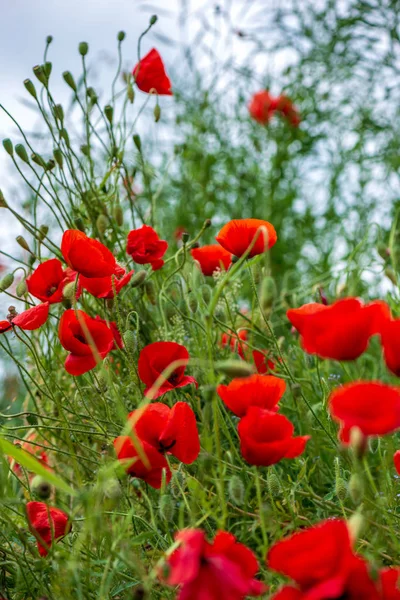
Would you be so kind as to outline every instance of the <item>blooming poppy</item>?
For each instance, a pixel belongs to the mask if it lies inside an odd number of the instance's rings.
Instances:
[[[292,126],[296,127],[300,124],[301,120],[298,110],[293,103],[291,99],[286,96],[282,94],[276,99],[275,107],[277,112],[280,112],[287,120]]]
[[[257,371],[260,374],[265,374],[270,371],[274,371],[276,367],[275,362],[268,357],[268,351],[264,350],[256,350],[258,349],[252,351],[253,360]],[[282,359],[278,359],[279,361]]]
[[[294,427],[292,423],[283,415],[255,406],[250,406],[245,415],[239,422],[238,429],[241,451],[244,458],[249,464],[259,466],[269,466],[274,464],[285,458],[296,458],[304,452],[306,444],[311,436],[301,436],[293,437]]]
[[[381,340],[384,358],[387,366],[390,371],[397,376],[400,377],[400,319],[393,319],[387,318],[382,324],[380,334],[381,332]]]
[[[28,502],[26,506],[28,522],[31,530],[37,539],[37,544],[39,552],[41,556],[46,556],[53,542],[60,539],[70,532],[71,528],[68,515],[58,508],[51,507],[42,502]]]
[[[248,249],[251,244],[256,240],[248,256],[250,258],[265,252],[273,246],[277,240],[277,234],[272,224],[263,220],[249,218],[251,219],[242,219],[232,220],[222,227],[216,239],[219,244],[229,252],[237,257],[241,257]]]
[[[287,316],[292,325],[300,332],[302,347],[307,353],[316,354],[321,357],[337,360],[353,360],[357,358],[366,350],[371,336],[379,332],[387,316],[389,309],[385,303],[378,301],[365,305],[358,298],[348,298],[339,300],[328,306],[316,303],[307,304],[297,309],[291,309],[287,311]]]
[[[49,302],[45,302],[17,314],[13,306],[9,308],[10,313],[8,316],[7,320],[0,321],[0,333],[3,333],[11,329],[16,326],[24,330],[35,330],[41,327],[47,320],[49,312]]]
[[[30,276],[26,278],[26,283],[29,293],[43,302],[58,303],[63,300],[63,290],[66,284],[72,281],[76,278],[76,272],[69,268],[64,269],[60,259],[54,258],[41,263]]]
[[[195,415],[190,406],[185,402],[177,402],[172,409],[161,403],[157,402],[147,406],[141,411],[133,411],[129,416],[129,420],[135,417],[136,412],[140,412],[140,416],[134,425],[134,430],[139,439],[148,443],[154,447],[162,454],[168,453],[176,457],[182,462],[186,464],[190,464],[196,460],[200,451],[200,444]]]
[[[168,244],[165,240],[161,240],[155,230],[151,227],[147,225],[143,225],[143,226],[135,230],[130,231],[127,238],[127,246],[126,251],[137,264],[151,264],[153,270],[157,270],[163,266],[164,262],[162,258],[167,250]]]
[[[283,394],[286,388],[286,384],[284,380],[274,376],[265,376],[256,374],[248,377],[234,379],[227,385],[218,385],[217,392],[224,404],[238,417],[243,417],[250,406],[257,406],[272,411],[278,411],[277,405]]]
[[[99,278],[92,277],[88,278],[81,275],[79,278],[79,282],[82,287],[92,295],[98,298],[110,299],[114,297],[114,287],[117,295],[118,295],[122,288],[129,283],[134,272],[133,270],[127,273],[126,270],[118,265],[117,264],[113,275]]]
[[[167,562],[169,573],[166,579],[168,585],[180,587],[179,600],[243,600],[248,596],[260,596],[267,590],[266,586],[255,578],[258,568],[258,564],[255,556],[251,550],[244,545],[236,541],[236,537],[227,532],[219,531],[212,542],[208,542],[203,531],[198,529],[188,529],[178,532],[175,536],[176,542],[180,542],[179,547],[168,557]]]
[[[274,114],[277,107],[278,102],[277,98],[272,97],[268,90],[263,90],[254,94],[248,107],[249,112],[252,118],[258,122],[264,125],[268,123]]]
[[[296,585],[289,585],[273,596],[273,600],[339,599],[345,598],[351,600],[379,600],[379,595],[374,582],[370,576],[365,561],[353,553],[350,536],[346,522],[339,519],[331,519],[296,533],[276,543],[270,550],[267,556],[267,564],[269,568],[292,579]]]
[[[183,387],[192,383],[198,386],[194,377],[185,375],[185,371],[186,365],[189,359],[189,353],[185,347],[175,342],[167,342],[161,341],[152,343],[146,346],[141,350],[138,362],[138,370],[140,379],[146,386],[144,393],[148,398],[155,399],[172,389]],[[172,363],[177,360],[185,362],[180,366],[176,367],[172,373],[168,375],[166,380],[161,382],[160,387],[150,393],[151,389],[165,369]]]
[[[65,368],[69,374],[76,376],[81,375],[92,369],[96,366],[96,356],[91,346],[90,339],[88,339],[80,321],[83,321],[97,350],[98,357],[102,359],[114,348],[114,334],[111,328],[107,326],[106,322],[100,319],[95,319],[90,317],[84,312],[80,310],[69,309],[64,312],[60,320],[58,335],[62,346],[70,352],[65,361]]]
[[[400,590],[399,586],[400,578],[400,568],[387,568],[381,570],[379,574],[379,581],[381,592],[381,600],[400,600]]]
[[[397,450],[394,454],[393,458],[394,466],[399,476],[400,474],[400,450]]]
[[[133,74],[136,84],[141,91],[148,93],[155,92],[159,95],[173,95],[171,89],[171,83],[166,73],[164,65],[159,52],[153,47],[139,62],[133,69]]]
[[[127,465],[126,470],[129,475],[143,480],[155,489],[160,489],[162,482],[162,475],[164,470],[166,479],[166,483],[169,483],[171,476],[171,472],[164,454],[146,441],[137,439],[134,442],[131,436],[119,436],[114,441],[114,445],[118,460]]]
[[[222,270],[227,270],[231,264],[232,260],[232,254],[219,245],[215,244],[192,249],[191,252],[192,258],[197,261],[203,274],[206,276],[211,276],[217,269]]]
[[[369,381],[359,381],[344,385],[334,390],[329,397],[329,408],[333,419],[340,423],[340,440],[347,445],[350,440],[350,432],[353,427],[357,427],[364,436],[378,436],[391,433],[400,428],[400,389],[379,382]]]
[[[68,230],[64,232],[61,244],[61,251],[65,261],[71,269],[86,277],[92,277],[97,278],[110,276],[115,272],[116,264],[115,258],[110,250],[103,244],[97,240],[89,237],[80,230]]]
[[[237,352],[242,359],[245,360],[245,353],[248,347],[245,341],[247,340],[248,334],[247,330],[242,329],[237,332],[223,333],[221,337],[221,346],[225,347],[229,345],[232,352]]]

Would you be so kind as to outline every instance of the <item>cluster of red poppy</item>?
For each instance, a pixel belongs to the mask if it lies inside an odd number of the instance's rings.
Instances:
[[[285,585],[272,596],[272,600],[322,600],[328,598],[332,600],[400,600],[399,584],[400,568],[383,568],[374,576],[367,562],[353,550],[353,542],[347,523],[339,518],[325,521],[296,533],[272,546],[266,558],[268,568],[290,579],[291,583]],[[180,545],[166,560],[166,565],[160,574],[160,579],[168,585],[179,586],[179,600],[242,600],[248,596],[261,596],[268,588],[255,578],[258,568],[257,559],[251,550],[238,542],[232,534],[222,531],[217,533],[212,543],[207,541],[203,531],[196,529],[187,529],[177,533],[174,538]]]
[[[246,378],[236,378],[228,385],[219,385],[217,389],[218,394],[224,403],[236,416],[240,417],[238,429],[241,451],[244,458],[249,464],[260,466],[270,466],[285,458],[296,458],[304,452],[306,444],[311,436],[293,436],[294,426],[284,415],[278,414],[278,404],[286,389],[286,385],[284,380],[274,376],[266,376],[257,374]]]
[[[273,97],[268,90],[263,90],[254,94],[249,105],[249,112],[252,118],[261,124],[265,125],[269,122],[275,113],[281,114],[292,126],[297,127],[301,121],[299,113],[297,109],[289,98],[283,94],[277,97]]]

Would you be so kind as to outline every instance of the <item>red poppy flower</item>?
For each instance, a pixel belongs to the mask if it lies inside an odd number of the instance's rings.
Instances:
[[[287,311],[287,317],[292,324],[299,332],[302,337],[301,342],[305,351],[311,354],[316,354],[321,357],[337,360],[353,360],[359,357],[367,348],[370,337],[381,330],[382,324],[387,317],[389,309],[385,303],[379,301],[364,305],[358,298],[347,298],[337,301],[329,306],[315,303],[307,304],[297,309],[291,309]]]
[[[256,240],[248,256],[250,258],[265,252],[273,246],[277,240],[277,234],[272,224],[266,221],[255,219],[239,219],[228,222],[220,231],[216,239],[219,244],[229,252],[238,257],[242,256],[247,250],[256,237]]]
[[[47,320],[49,312],[49,303],[45,302],[26,310],[21,313],[14,316],[10,313],[8,320],[0,321],[0,333],[4,333],[16,326],[24,330],[29,330],[27,331],[35,330],[41,327]]]
[[[189,359],[189,353],[185,347],[175,342],[165,342],[161,341],[149,344],[142,349],[139,356],[138,365],[138,370],[140,379],[146,386],[145,395],[154,399],[173,389],[183,387],[192,383],[198,386],[196,380],[191,376],[186,376],[185,371],[186,365]],[[151,389],[165,369],[176,360],[185,361],[185,364],[177,367],[160,386],[157,390],[150,392]]]
[[[400,450],[397,450],[394,454],[393,459],[394,465],[397,472],[400,476]]]
[[[136,84],[141,91],[148,93],[155,91],[159,95],[173,95],[171,89],[171,83],[166,73],[164,65],[159,52],[153,48],[149,53],[144,56],[134,68],[133,73]]]
[[[245,353],[248,347],[245,341],[247,340],[248,334],[247,330],[243,329],[237,332],[223,333],[221,337],[221,346],[224,347],[229,345],[232,352],[237,352],[242,359],[245,360]]]
[[[267,124],[272,117],[277,107],[278,99],[271,96],[268,90],[264,90],[254,94],[248,107],[250,115],[253,119],[262,124]]]
[[[103,320],[90,318],[85,312],[79,310],[69,309],[64,312],[60,320],[58,335],[62,346],[70,352],[65,361],[65,368],[69,374],[76,376],[81,375],[92,369],[96,366],[96,358],[89,341],[86,337],[85,332],[77,316],[83,320],[97,349],[98,354],[102,360],[114,347],[114,336],[112,331]]]
[[[61,261],[56,258],[50,259],[40,264],[30,276],[26,280],[27,287],[30,294],[42,301],[52,304],[61,302],[63,299],[63,290],[66,284],[72,281],[76,278],[76,273],[69,268],[63,269]]]
[[[46,556],[53,542],[60,539],[70,532],[71,528],[69,521],[68,515],[58,508],[51,507],[41,502],[28,502],[26,506],[28,522],[31,530],[37,539],[37,544],[39,552],[41,556]]]
[[[130,436],[119,436],[114,441],[114,445],[118,460],[123,463],[127,463],[126,472],[132,476],[143,480],[155,489],[160,489],[162,482],[162,475],[164,469],[167,483],[169,483],[172,475],[165,457],[159,450],[147,442],[143,440],[138,439],[134,442]],[[138,452],[137,446],[142,449]]]
[[[400,568],[387,568],[380,571],[379,578],[379,582],[381,590],[381,600],[400,600],[400,590],[399,586],[400,578]]]
[[[118,265],[116,265],[114,274],[110,276],[98,278],[92,277],[88,278],[81,275],[79,278],[80,285],[92,295],[98,298],[110,299],[114,297],[114,287],[117,295],[118,295],[122,288],[129,283],[134,272],[133,270],[127,273],[126,270]]]
[[[347,525],[343,520],[332,519],[301,531],[275,544],[270,550],[267,557],[267,563],[270,568],[292,579],[298,587],[286,586],[272,598],[276,600],[339,599],[359,600],[363,598],[370,600],[380,600],[374,583],[369,575],[366,563],[359,557],[353,554]]]
[[[213,542],[208,542],[203,531],[196,529],[188,529],[178,532],[175,536],[175,540],[180,542],[180,546],[174,551],[168,559],[169,573],[166,583],[172,586],[180,585],[179,600],[242,600],[248,596],[260,596],[267,590],[266,586],[254,578],[258,570],[258,564],[255,556],[251,550],[242,544],[238,543],[232,534],[222,531],[217,532]]]
[[[296,127],[300,124],[301,120],[298,110],[294,105],[292,101],[286,96],[282,94],[276,100],[276,110],[282,114],[288,121],[292,126]]]
[[[231,264],[232,260],[232,255],[221,246],[214,244],[215,245],[210,245],[192,249],[191,252],[192,258],[199,263],[200,269],[205,276],[211,276],[218,269],[223,270],[227,270]]]
[[[294,427],[292,423],[283,415],[255,406],[250,406],[245,415],[239,422],[238,429],[241,451],[244,458],[249,464],[260,466],[269,466],[276,463],[285,458],[295,458],[299,456],[304,452],[306,444],[311,436],[303,436],[293,437]]]
[[[25,441],[21,443],[16,441],[13,443],[29,454],[33,456],[46,468],[50,470],[48,457],[47,454],[43,448],[43,441],[41,445],[36,445],[35,440],[37,439],[37,435],[34,431],[33,433],[29,434]],[[9,461],[12,467],[13,472],[20,476],[22,472],[21,466],[16,462],[13,458],[9,457]]]
[[[253,349],[252,354],[254,363],[258,373],[261,374],[266,374],[270,371],[274,371],[276,367],[275,362],[268,357],[268,351],[254,350]]]
[[[388,318],[382,323],[381,330],[381,341],[383,349],[383,353],[386,364],[389,370],[397,376],[400,377],[400,319],[392,319]]]
[[[68,230],[64,232],[61,244],[61,251],[63,256],[69,267],[82,275],[86,277],[105,277],[110,276],[115,272],[116,264],[115,258],[110,250],[100,242],[87,236],[86,234],[79,230]]]
[[[168,244],[165,240],[161,240],[156,232],[151,226],[144,225],[140,228],[132,231],[128,234],[126,251],[137,264],[151,264],[153,270],[157,270],[163,266],[164,262],[162,258],[168,248]]]
[[[365,436],[378,436],[391,433],[400,428],[400,389],[377,382],[368,382],[360,381],[341,386],[332,392],[329,399],[329,407],[333,419],[340,423],[340,432],[339,436],[342,442],[346,444],[350,442],[350,432],[353,427],[358,427]]]
[[[172,409],[161,403],[155,403],[146,406],[143,412],[139,410],[140,416],[134,425],[134,429],[139,439],[146,442],[151,445],[163,454],[167,453],[173,455],[185,464],[190,464],[196,460],[200,451],[200,444],[195,415],[190,406],[185,402],[177,402]],[[135,416],[136,410],[129,414],[130,419]]]
[[[250,406],[256,406],[271,411],[278,411],[277,405],[284,393],[286,388],[286,384],[284,380],[273,376],[265,376],[256,374],[245,378],[241,378],[233,379],[229,385],[218,385],[217,392],[224,403],[236,416],[243,417]]]

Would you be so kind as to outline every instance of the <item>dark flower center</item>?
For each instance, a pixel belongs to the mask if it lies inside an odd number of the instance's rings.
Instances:
[[[175,385],[180,382],[181,376],[179,372],[176,371],[171,374],[172,375],[168,378],[168,382],[172,385]]]
[[[170,450],[176,444],[176,440],[173,440],[169,445],[165,445],[161,442],[159,442],[159,452],[162,454],[164,454]]]
[[[49,288],[48,288],[46,292],[46,296],[49,297],[53,295],[57,290],[57,287],[53,285]]]

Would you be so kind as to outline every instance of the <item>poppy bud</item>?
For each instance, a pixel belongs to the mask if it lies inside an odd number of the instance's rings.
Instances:
[[[70,141],[68,133],[65,128],[62,128],[60,131],[60,135],[65,142],[68,147],[70,146]]]
[[[215,363],[215,370],[226,375],[230,377],[247,377],[251,375],[255,372],[254,366],[241,360],[227,360],[225,361],[219,361]]]
[[[193,314],[197,312],[198,307],[198,303],[197,299],[193,293],[190,293],[188,296],[188,302],[189,308],[190,310]]]
[[[144,270],[140,270],[132,277],[131,282],[131,287],[139,287],[145,281],[147,274],[148,273]]]
[[[279,495],[280,494],[281,488],[279,480],[277,476],[274,472],[269,470],[268,472],[267,479],[267,485],[269,493],[273,498]]]
[[[364,486],[362,480],[358,474],[355,473],[351,476],[348,487],[350,496],[354,504],[358,505],[361,501],[364,493]]]
[[[97,102],[98,98],[97,94],[93,87],[89,87],[87,90],[87,95],[90,99],[93,104],[94,104]]]
[[[103,234],[106,230],[108,226],[109,222],[107,217],[105,215],[101,214],[100,214],[97,219],[96,222],[96,226],[99,232],[99,233]]]
[[[17,236],[16,240],[17,242],[22,248],[30,253],[31,253],[31,251],[28,244],[23,236]]]
[[[141,151],[141,139],[139,135],[138,134],[134,134],[133,136],[133,140],[135,145],[139,152]]]
[[[365,451],[366,447],[367,440],[362,432],[357,426],[351,428],[350,435],[350,446],[356,458],[361,459]]]
[[[3,194],[1,190],[0,191],[0,208],[7,208],[7,204]]]
[[[113,107],[110,105],[106,105],[104,108],[104,112],[106,117],[110,124],[112,124],[113,118]]]
[[[55,166],[55,161],[53,159],[49,159],[49,160],[46,165],[46,170],[51,171]]]
[[[172,498],[169,494],[163,494],[160,499],[159,507],[159,511],[161,518],[169,522],[172,521],[175,511],[175,506],[174,502]]]
[[[48,79],[49,79],[51,74],[52,68],[52,63],[48,61],[43,65],[43,66],[45,74],[47,78]]]
[[[90,150],[89,146],[84,144],[80,146],[81,153],[88,157],[90,156]]]
[[[113,213],[114,219],[118,226],[122,226],[123,224],[123,211],[121,206],[119,203],[114,206]]]
[[[61,151],[59,148],[55,148],[53,151],[53,155],[55,160],[60,168],[63,169],[63,156]]]
[[[3,146],[7,153],[11,156],[13,156],[13,145],[10,139],[8,138],[7,138],[3,140]]]
[[[121,42],[125,39],[126,35],[127,34],[123,31],[119,31],[117,35],[117,38],[119,42]]]
[[[16,153],[19,157],[22,160],[26,163],[29,163],[29,158],[25,148],[23,145],[24,144],[17,144],[15,147],[15,151]]]
[[[347,487],[346,483],[343,478],[339,477],[336,479],[335,486],[335,493],[339,500],[343,502],[346,498],[347,494]]]
[[[352,515],[348,521],[348,526],[351,540],[354,544],[359,538],[364,525],[364,518],[361,513],[357,511]]]
[[[202,295],[204,301],[207,305],[210,303],[211,297],[211,290],[209,286],[205,284],[204,284],[201,289]]]
[[[397,285],[397,278],[396,274],[392,268],[391,267],[387,267],[384,272],[385,274],[391,282],[395,285]]]
[[[11,273],[4,275],[0,280],[0,290],[1,292],[6,290],[13,284],[14,280],[14,275]]]
[[[88,52],[89,48],[88,44],[85,42],[81,42],[78,47],[78,50],[82,57],[86,56]]]
[[[44,224],[39,227],[39,233],[37,237],[41,241],[45,238],[49,230],[49,227],[46,225]]]
[[[64,80],[74,92],[75,91],[77,90],[77,87],[74,79],[72,75],[69,71],[65,71],[62,76]]]
[[[36,89],[33,83],[30,79],[25,79],[24,82],[23,82],[26,89],[30,94],[30,95],[36,99],[37,97]]]
[[[128,99],[131,104],[133,104],[135,95],[133,86],[132,85],[131,81],[129,81],[127,87],[127,93]]]
[[[151,27],[152,26],[156,23],[158,19],[157,15],[152,15],[149,22],[150,22]]]
[[[154,119],[156,123],[160,120],[161,114],[161,109],[159,105],[160,104],[156,104],[154,108],[153,115],[154,113]]]
[[[155,305],[156,303],[156,295],[154,283],[150,280],[147,280],[144,285],[145,291],[149,300],[151,304]]]
[[[37,65],[33,67],[33,72],[34,74],[37,78],[43,85],[47,85],[47,79],[45,71],[42,65]]]
[[[107,481],[104,487],[104,496],[107,498],[111,500],[117,500],[121,495],[121,487],[118,480],[114,478],[112,478]]]
[[[239,506],[243,504],[244,500],[245,492],[245,488],[242,480],[239,476],[235,475],[229,480],[228,489],[229,495],[233,503]]]
[[[260,301],[261,307],[263,312],[267,312],[272,306],[277,295],[277,291],[275,281],[271,276],[264,278],[261,284],[260,297]]]
[[[47,45],[51,44],[51,43],[53,40],[53,36],[49,35],[46,37],[46,41]]]
[[[41,500],[47,500],[51,495],[52,491],[52,487],[43,477],[39,476],[35,476],[32,481],[31,486],[32,491],[35,496]]]
[[[378,254],[385,260],[387,260],[390,255],[390,250],[385,243],[381,241],[381,242],[378,243],[377,248]]]
[[[44,169],[46,168],[46,163],[43,158],[39,154],[35,153],[32,153],[31,156],[32,161],[36,163],[36,164]]]
[[[126,330],[123,335],[123,338],[124,344],[129,353],[135,354],[137,350],[137,337],[136,333],[132,330]]]
[[[27,292],[28,291],[27,286],[25,280],[22,280],[17,284],[16,289],[16,294],[19,298],[20,297],[24,296]]]
[[[85,232],[85,228],[83,220],[81,217],[76,217],[74,220],[75,225],[80,231]]]
[[[76,285],[74,281],[67,283],[64,287],[62,292],[63,296],[66,300],[72,300],[74,296],[74,292],[76,287]]]
[[[171,491],[174,498],[179,498],[181,495],[181,491],[184,491],[186,487],[186,479],[184,473],[180,471],[176,471],[178,472],[175,472],[174,476],[171,482]]]
[[[62,123],[64,120],[64,113],[63,108],[61,104],[58,104],[54,106],[53,111],[56,118]]]

